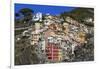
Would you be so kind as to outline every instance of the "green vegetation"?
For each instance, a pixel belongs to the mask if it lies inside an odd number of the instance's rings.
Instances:
[[[15,13],[15,27],[22,27],[29,26],[29,23],[32,19],[34,11],[28,8],[24,8],[22,9],[17,13]]]
[[[66,16],[69,16],[74,19],[81,23],[82,23],[89,25],[91,24],[89,22],[88,24],[86,23],[85,23],[84,19],[89,18],[90,18],[90,17],[94,19],[94,11],[93,13],[94,9],[92,8],[77,8],[75,9],[70,12],[63,12],[61,15],[61,16],[65,21]],[[93,24],[92,23],[92,25],[93,25]]]

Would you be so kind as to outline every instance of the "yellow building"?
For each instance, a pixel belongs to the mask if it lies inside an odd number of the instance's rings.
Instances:
[[[76,39],[78,42],[83,43],[86,41],[86,37],[85,39],[86,35],[84,32],[79,32]]]
[[[62,52],[62,50],[60,48],[58,54],[59,54],[58,57],[58,61],[62,61],[62,55],[63,57]]]
[[[65,22],[64,24],[63,22],[63,27],[64,29],[63,30],[66,35],[68,34],[69,30],[69,24]]]

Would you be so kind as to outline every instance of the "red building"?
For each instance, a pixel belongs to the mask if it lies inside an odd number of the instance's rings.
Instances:
[[[55,43],[54,39],[55,41],[54,36],[55,38],[55,32],[52,30],[50,29],[46,31],[44,35],[45,37],[45,44],[46,46],[45,47],[46,55],[48,59],[48,61],[53,62],[57,62],[61,61],[62,57],[62,53],[60,47],[59,49],[60,45],[56,43]]]
[[[46,54],[49,61],[54,62],[59,62],[61,59],[61,52],[58,44],[51,43],[48,43],[47,47],[46,45]]]

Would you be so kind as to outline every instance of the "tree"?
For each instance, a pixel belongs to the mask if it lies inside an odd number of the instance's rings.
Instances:
[[[66,19],[67,14],[68,13],[65,12],[61,13],[60,17],[63,18],[64,22]]]
[[[33,10],[28,8],[24,8],[19,11],[24,17],[24,22],[27,22],[31,20],[33,15]]]
[[[16,26],[19,22],[20,24],[20,20],[19,17],[20,19],[20,14],[19,13],[15,13],[15,24]]]
[[[66,11],[62,13],[61,14],[60,16],[65,20],[66,17],[68,16],[81,23],[88,25],[94,26],[93,25],[93,22],[92,25],[90,24],[92,23],[88,23],[84,22],[84,19],[89,18],[95,19],[94,18],[94,9],[92,8],[77,8],[69,12],[66,12]]]
[[[19,13],[15,13],[15,17],[19,17],[20,16]]]

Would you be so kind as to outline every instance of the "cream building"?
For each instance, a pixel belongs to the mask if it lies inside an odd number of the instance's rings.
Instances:
[[[39,30],[40,29],[41,25],[40,23],[35,23],[35,30]]]

